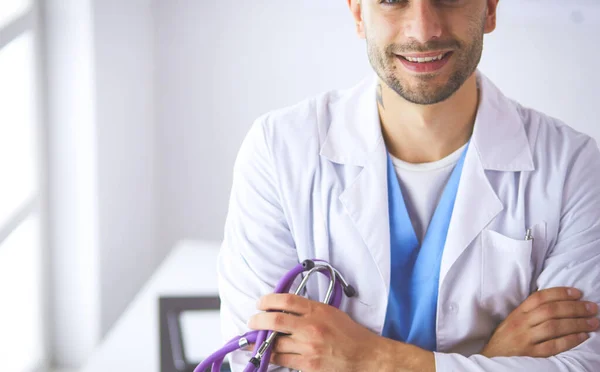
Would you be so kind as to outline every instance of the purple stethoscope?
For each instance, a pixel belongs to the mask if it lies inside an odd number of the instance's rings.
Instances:
[[[245,347],[251,343],[255,344],[254,355],[249,361],[243,372],[266,372],[269,364],[273,342],[279,333],[274,331],[260,330],[262,331],[252,331],[232,339],[222,348],[211,355],[200,363],[194,370],[194,372],[203,372],[211,366],[211,372],[220,371],[224,360],[227,355],[232,352]],[[328,263],[322,260],[313,260],[307,259],[290,270],[279,282],[275,289],[274,293],[284,293],[289,292],[293,283],[298,275],[307,272],[294,294],[299,295],[305,287],[310,277],[313,273],[319,272],[329,278],[329,286],[324,299],[323,303],[339,308],[342,300],[342,291],[348,297],[352,297],[356,295],[356,291],[344,278],[339,271],[334,268]]]

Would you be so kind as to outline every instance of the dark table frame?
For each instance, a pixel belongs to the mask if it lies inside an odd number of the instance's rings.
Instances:
[[[160,358],[161,372],[192,372],[197,364],[191,364],[187,361],[181,328],[180,316],[182,312],[196,310],[220,310],[220,300],[218,296],[207,296],[203,297],[159,297],[160,347]],[[225,362],[220,371],[230,371],[230,365]]]

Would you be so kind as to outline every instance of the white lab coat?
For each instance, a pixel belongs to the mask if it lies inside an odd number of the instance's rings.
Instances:
[[[466,158],[441,264],[437,318],[437,337],[436,368],[438,372],[571,371],[600,371],[600,337],[597,331],[581,346],[552,358],[502,357],[489,359],[478,354],[500,322],[535,290],[559,286],[573,286],[582,290],[586,299],[600,304],[600,152],[594,141],[557,120],[522,106],[506,97],[479,71],[481,98],[472,138]],[[390,278],[390,256],[386,160],[386,149],[382,136],[375,98],[376,79],[373,75],[349,90],[328,92],[288,108],[269,113],[256,120],[242,146],[236,161],[229,209],[218,267],[224,337],[228,339],[247,330],[246,322],[256,311],[256,300],[271,291],[282,276],[299,261],[308,258],[325,259],[337,267],[358,290],[358,298],[343,301],[342,308],[356,321],[380,334],[385,320]],[[324,279],[309,285],[308,294],[311,299],[322,298],[327,284]],[[238,352],[233,356],[234,371],[247,363],[250,353]],[[526,228],[532,228],[534,240],[524,240]]]

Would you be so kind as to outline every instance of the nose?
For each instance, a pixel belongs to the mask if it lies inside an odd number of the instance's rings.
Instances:
[[[406,37],[413,39],[423,44],[433,39],[441,37],[442,30],[440,18],[437,9],[431,4],[431,0],[414,0],[411,4],[406,14],[404,32]]]

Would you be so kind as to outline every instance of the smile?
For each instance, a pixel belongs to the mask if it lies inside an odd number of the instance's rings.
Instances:
[[[420,63],[424,63],[436,61],[441,60],[448,54],[451,52],[446,52],[444,53],[440,53],[439,55],[426,57],[418,57],[400,56],[410,62]]]
[[[438,54],[433,53],[416,55],[396,55],[406,69],[414,73],[430,73],[439,71],[445,66],[452,56],[454,52],[437,52]]]

